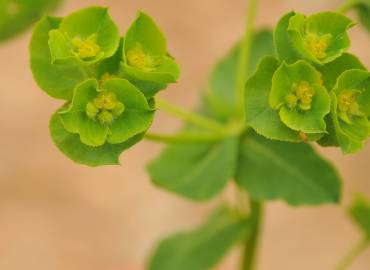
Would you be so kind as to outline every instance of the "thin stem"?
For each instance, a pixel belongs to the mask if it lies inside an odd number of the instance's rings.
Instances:
[[[252,228],[251,236],[247,240],[244,245],[243,258],[240,270],[251,270],[256,269],[256,261],[257,253],[259,245],[259,239],[262,222],[263,207],[262,203],[255,201],[251,200],[250,204],[251,210],[250,216],[250,220]]]
[[[222,132],[224,130],[225,126],[211,119],[201,115],[191,112],[187,111],[172,104],[162,99],[158,98],[156,100],[157,107],[178,118],[184,121],[195,125],[202,128],[218,132]]]
[[[335,270],[345,270],[349,268],[360,254],[367,248],[369,247],[370,243],[370,239],[366,237],[356,244],[350,251],[336,267]]]
[[[152,133],[148,133],[145,135],[145,139],[156,142],[167,143],[187,143],[208,142],[212,142],[221,140],[225,138],[227,134],[220,134],[216,133],[210,134],[195,134],[187,133],[171,135],[163,134]]]
[[[248,5],[246,21],[244,37],[241,44],[241,49],[238,62],[237,77],[237,96],[238,114],[243,121],[244,119],[244,95],[245,85],[247,77],[247,72],[250,58],[253,35],[254,24],[256,15],[257,5],[257,0],[249,0]]]

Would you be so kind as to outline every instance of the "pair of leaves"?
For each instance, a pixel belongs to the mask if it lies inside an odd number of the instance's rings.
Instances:
[[[236,212],[225,207],[222,207],[213,213],[207,221],[199,227],[187,232],[178,233],[167,238],[160,242],[149,263],[148,270],[199,270],[212,269],[225,255],[234,245],[243,240],[250,234],[251,228],[249,220],[239,216]]]
[[[56,8],[59,4],[60,0],[0,0],[0,41],[2,41],[12,37],[28,28],[31,24],[38,20],[43,14],[52,10]]]

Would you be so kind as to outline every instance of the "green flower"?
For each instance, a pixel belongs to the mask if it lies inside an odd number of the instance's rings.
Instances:
[[[104,59],[112,56],[118,48],[120,39],[117,27],[112,20],[109,15],[106,8],[92,7],[75,12],[64,18],[62,20],[58,28],[49,31],[49,38],[48,42],[50,49],[52,63],[57,64],[92,64]]]
[[[302,60],[290,65],[283,62],[273,75],[272,82],[272,86],[269,98],[269,103],[272,109],[279,111],[280,120],[291,129],[306,133],[321,133],[326,132],[326,126],[324,118],[330,111],[330,99],[326,90],[322,85],[321,77],[320,73],[316,71],[314,67]]]
[[[167,52],[167,47],[165,38],[153,20],[147,15],[141,12],[140,11],[137,18],[127,32],[124,39],[123,54],[123,67],[125,72],[129,75],[139,80],[155,82],[156,83],[171,83],[176,82],[179,76],[179,68],[174,60]]]
[[[342,14],[331,12],[322,12],[307,17],[302,14],[297,13],[290,18],[287,30],[291,39],[294,48],[307,59],[321,65],[332,61],[338,57],[350,47],[350,41],[347,32],[354,24],[351,20]]]
[[[362,148],[370,133],[370,124],[368,119],[370,115],[370,74],[368,71],[352,69],[344,72],[338,77],[337,82],[331,94],[332,102],[331,115],[337,139],[339,145],[345,153],[352,153]]]
[[[126,80],[122,79],[111,79],[106,81],[100,86],[96,79],[90,79],[82,83],[75,88],[72,101],[68,108],[59,112],[65,129],[69,132],[79,134],[81,142],[86,145],[95,147],[100,146],[106,143],[115,144],[123,143],[134,136],[147,130],[150,126],[152,122],[154,111],[150,107],[144,95],[134,86]]]

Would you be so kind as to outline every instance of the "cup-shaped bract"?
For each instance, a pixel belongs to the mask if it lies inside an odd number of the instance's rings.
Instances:
[[[341,14],[333,12],[321,12],[307,17],[303,14],[297,13],[290,18],[287,30],[288,32],[294,47],[305,58],[317,64],[323,65],[332,61],[343,54],[350,47],[350,40],[346,31],[355,24],[348,18]]]
[[[280,120],[291,129],[306,133],[322,133],[326,132],[326,126],[324,118],[330,111],[330,97],[326,90],[322,85],[320,73],[311,65],[305,61],[300,60],[295,63],[290,65],[283,62],[273,75],[272,84],[269,100],[270,107],[275,110],[279,111]]]
[[[139,12],[137,17],[127,32],[124,38],[123,53],[123,68],[128,75],[143,81],[149,81],[157,83],[171,83],[176,82],[179,76],[179,68],[174,59],[167,53],[167,46],[165,38],[160,30],[153,20],[147,15],[141,12]]]
[[[125,79],[110,79],[99,85],[98,81],[94,79],[90,79],[83,82],[75,88],[72,101],[66,109],[59,112],[65,130],[71,133],[78,134],[82,143],[86,145],[96,147],[104,145],[105,143],[114,144],[120,144],[141,133],[146,131],[150,126],[153,119],[154,111],[150,106],[146,98],[138,89]]]
[[[331,117],[333,122],[337,140],[339,145],[344,153],[352,153],[361,149],[368,138],[370,134],[370,124],[369,120],[370,114],[370,72],[363,70],[357,70],[353,69],[344,72],[338,77],[337,82],[331,94],[332,103],[331,110]]]
[[[106,8],[98,7],[91,7],[74,12],[62,19],[58,28],[49,31],[49,38],[48,42],[51,55],[51,60],[53,64],[59,64],[70,65],[74,64],[87,65],[93,64],[99,61],[112,56],[116,51],[119,45],[120,37],[117,27],[110,17]]]

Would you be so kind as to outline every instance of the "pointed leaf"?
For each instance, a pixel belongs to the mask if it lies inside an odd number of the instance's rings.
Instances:
[[[268,200],[281,199],[292,205],[314,205],[326,203],[338,203],[340,198],[341,186],[340,179],[334,167],[327,161],[322,158],[307,144],[303,143],[297,144],[267,140],[260,136],[254,134],[245,137],[241,144],[241,149],[238,167],[236,175],[236,180],[239,186],[247,190],[252,198],[259,200]]]
[[[226,208],[220,208],[212,215],[207,222],[199,227],[187,232],[178,233],[163,240],[157,248],[149,264],[148,270],[198,270],[213,269],[233,246],[247,237],[250,232],[250,227],[248,219],[240,217],[233,211]]]
[[[154,184],[190,199],[200,201],[204,201],[213,197],[223,189],[229,179],[233,176],[237,157],[237,149],[238,145],[237,138],[231,138],[226,140],[212,143],[198,143],[176,144],[171,145],[162,152],[162,154],[148,166],[148,171]]]

